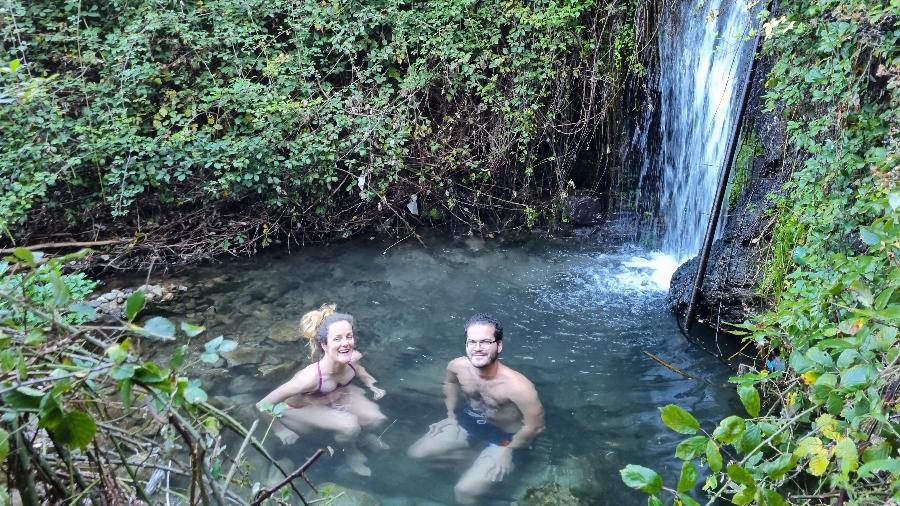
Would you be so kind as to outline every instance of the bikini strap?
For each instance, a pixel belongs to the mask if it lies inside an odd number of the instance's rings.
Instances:
[[[353,370],[354,374],[354,376],[357,376],[358,374],[357,370],[353,365],[351,361],[349,364],[348,362],[349,367]],[[352,381],[352,378],[351,379]]]
[[[316,392],[315,390],[315,394],[322,395],[323,376],[322,373],[321,368],[321,364],[320,366],[321,361],[316,362],[318,374],[318,386]]]

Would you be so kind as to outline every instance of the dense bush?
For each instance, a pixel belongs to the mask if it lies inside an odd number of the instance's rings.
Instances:
[[[766,49],[777,60],[766,84],[768,108],[783,111],[787,123],[793,174],[779,198],[772,253],[763,285],[774,304],[771,310],[740,326],[746,339],[771,359],[757,370],[732,378],[749,417],[730,416],[708,432],[685,410],[672,404],[661,409],[662,421],[675,431],[692,436],[679,444],[675,455],[684,461],[676,488],[665,488],[658,473],[640,466],[629,466],[621,472],[626,483],[651,494],[650,504],[662,504],[658,494],[665,489],[682,504],[697,504],[690,495],[701,474],[694,462],[710,470],[703,489],[737,504],[886,504],[900,500],[900,423],[898,417],[900,382],[900,346],[896,343],[900,321],[900,192],[897,154],[900,102],[900,70],[897,60],[899,4],[862,1],[792,0],[780,3],[780,13],[765,20]]]
[[[161,211],[236,207],[245,212],[257,203],[265,216],[257,225],[302,224],[310,229],[355,231],[377,219],[408,217],[407,205],[415,194],[418,214],[435,219],[451,216],[478,224],[480,211],[495,204],[520,216],[534,202],[553,200],[568,191],[573,161],[601,132],[601,142],[614,142],[618,131],[610,127],[627,70],[639,70],[632,3],[597,3],[592,0],[406,2],[402,1],[214,0],[202,2],[13,0],[0,7],[1,59],[13,64],[0,74],[0,134],[5,149],[0,154],[0,224],[19,227],[42,216],[65,217],[73,230],[83,224],[86,209],[94,221],[124,216],[130,224]]]

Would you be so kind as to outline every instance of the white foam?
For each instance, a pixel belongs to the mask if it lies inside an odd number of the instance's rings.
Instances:
[[[681,263],[672,256],[661,252],[653,252],[646,256],[634,256],[624,260],[615,276],[617,281],[626,289],[633,289],[639,291],[651,290],[668,291],[672,275]]]

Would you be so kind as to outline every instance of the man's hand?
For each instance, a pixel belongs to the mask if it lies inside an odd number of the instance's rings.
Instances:
[[[386,393],[385,390],[373,386],[369,388],[372,391],[374,400],[378,400],[384,397],[385,393]]]
[[[480,458],[484,458],[492,460],[493,462],[488,471],[486,476],[489,481],[494,482],[501,482],[514,468],[512,461],[513,449],[506,447],[500,447],[498,446],[487,449]]]

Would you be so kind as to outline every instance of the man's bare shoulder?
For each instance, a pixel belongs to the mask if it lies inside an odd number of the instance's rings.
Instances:
[[[523,374],[509,367],[504,365],[503,373],[513,390],[521,395],[536,395],[536,389],[533,383]]]
[[[465,367],[469,365],[469,360],[465,357],[459,357],[452,360],[448,363],[447,368],[450,371],[457,373],[465,370]]]

